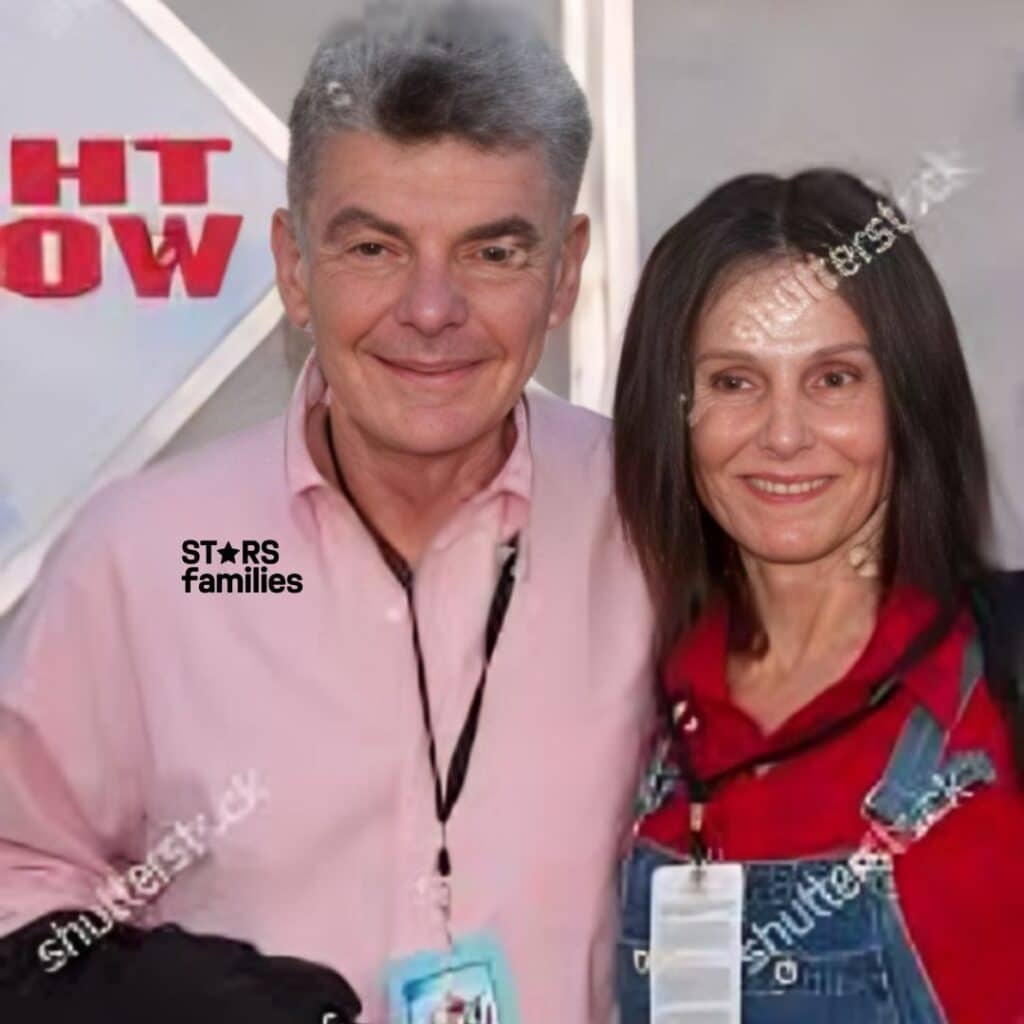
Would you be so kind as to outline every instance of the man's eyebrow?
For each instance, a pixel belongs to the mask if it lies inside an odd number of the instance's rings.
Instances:
[[[541,242],[541,231],[531,222],[521,215],[511,215],[491,222],[478,225],[468,229],[460,235],[458,240],[460,244],[503,237],[517,237],[525,248],[533,248]],[[379,217],[371,211],[355,206],[346,206],[337,211],[329,220],[323,232],[324,241],[330,242],[337,233],[354,226],[369,228],[408,243],[410,239],[407,232],[399,225]]]
[[[749,361],[757,357],[757,353],[751,350],[733,349],[715,349],[701,354],[696,358],[695,363],[699,363],[712,359],[732,359],[742,361]],[[843,342],[835,345],[823,347],[815,350],[809,354],[809,358],[814,359],[826,358],[850,351],[862,351],[871,352],[870,346],[861,342]]]
[[[350,227],[356,226],[370,228],[380,233],[408,242],[408,236],[405,230],[399,225],[385,220],[368,210],[354,206],[347,206],[338,210],[329,220],[323,232],[324,241],[329,242],[340,232]]]
[[[523,216],[513,215],[495,221],[479,225],[469,229],[458,238],[461,243],[487,240],[502,237],[517,237],[521,242],[524,248],[531,248],[539,244],[541,240],[541,233],[537,227]]]

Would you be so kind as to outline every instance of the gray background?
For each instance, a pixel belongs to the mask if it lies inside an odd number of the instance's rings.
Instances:
[[[1024,568],[1024,344],[1021,337],[1024,309],[1020,251],[1024,238],[1021,196],[1024,167],[1024,2],[1020,0],[925,0],[830,2],[731,0],[635,0],[639,226],[643,257],[662,233],[716,184],[742,172],[763,171],[788,174],[815,164],[834,164],[902,191],[919,168],[921,151],[960,149],[965,164],[981,172],[922,219],[916,235],[935,265],[958,323],[991,453],[997,556],[1008,567]]]

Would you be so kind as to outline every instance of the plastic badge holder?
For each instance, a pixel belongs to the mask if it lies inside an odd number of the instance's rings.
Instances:
[[[664,866],[654,872],[652,886],[652,920],[650,960],[651,1024],[740,1024],[742,979],[743,868],[740,864],[707,864],[698,869],[694,865]]]

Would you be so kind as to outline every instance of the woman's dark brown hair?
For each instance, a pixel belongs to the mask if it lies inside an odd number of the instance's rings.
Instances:
[[[664,234],[645,265],[627,324],[614,403],[615,470],[618,502],[628,535],[642,563],[659,614],[659,646],[663,655],[717,595],[729,601],[730,618],[747,626],[731,633],[755,644],[761,634],[737,564],[735,544],[702,507],[695,488],[681,393],[693,395],[693,347],[699,317],[723,274],[755,260],[825,256],[830,247],[847,243],[879,214],[879,200],[898,210],[897,204],[842,170],[812,169],[787,178],[764,174],[743,175],[720,185]],[[936,598],[941,613],[916,649],[925,650],[946,631],[969,583],[983,573],[982,540],[988,525],[987,472],[979,421],[954,321],[940,283],[912,233],[897,233],[896,241],[855,274],[840,278],[838,292],[859,317],[868,335],[884,384],[893,462],[892,488],[882,542],[882,582],[886,587],[897,581],[914,585]]]

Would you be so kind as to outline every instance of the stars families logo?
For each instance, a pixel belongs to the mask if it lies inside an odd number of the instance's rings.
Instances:
[[[303,588],[302,574],[295,572],[287,574],[269,571],[267,565],[277,565],[280,556],[278,541],[243,539],[240,546],[234,546],[229,539],[219,546],[216,539],[187,539],[182,542],[182,561],[187,567],[181,578],[186,593],[192,593],[194,584],[199,593],[300,593]],[[220,566],[229,563],[239,568],[231,571],[200,571],[199,565]]]

